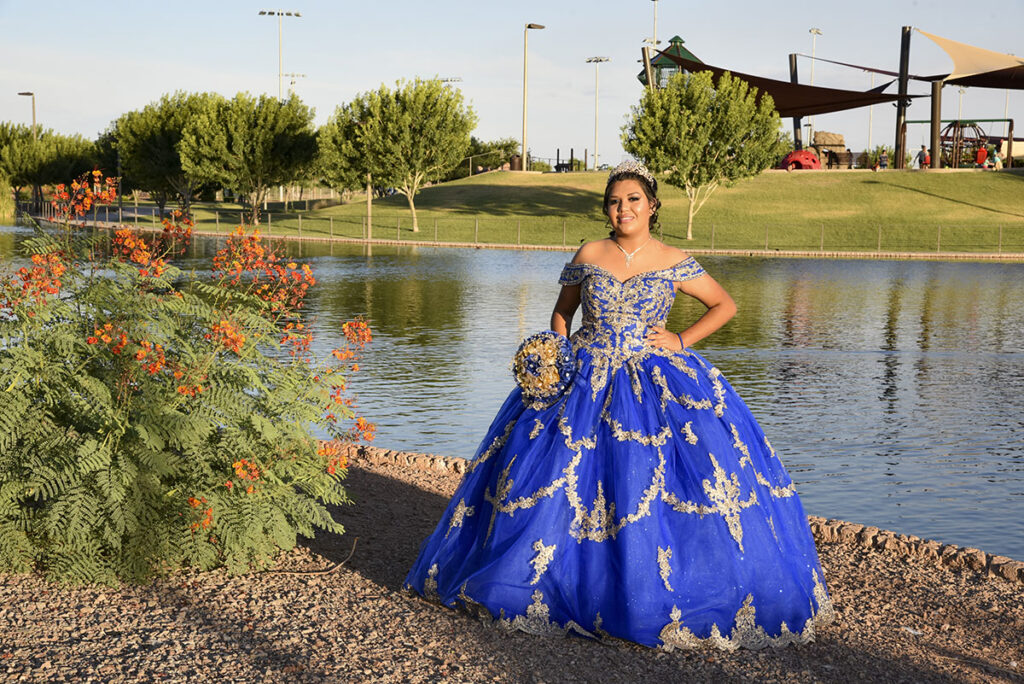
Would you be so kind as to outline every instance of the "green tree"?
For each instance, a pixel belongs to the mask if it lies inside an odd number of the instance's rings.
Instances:
[[[327,123],[319,131],[318,142],[317,171],[329,185],[339,190],[361,188],[365,182],[366,201],[367,238],[372,238],[372,207],[374,174],[381,171],[375,164],[377,158],[375,149],[371,144],[375,138],[363,133],[364,125],[375,116],[375,93],[370,93],[356,98],[352,103],[339,106]]]
[[[382,85],[378,90],[358,96],[350,105],[338,109],[334,119],[354,122],[335,127],[337,135],[343,133],[357,138],[350,143],[350,151],[361,150],[367,158],[347,172],[342,169],[329,169],[325,174],[338,178],[357,175],[359,171],[369,171],[376,185],[390,185],[407,198],[413,221],[413,232],[419,231],[414,198],[425,183],[439,181],[465,158],[470,142],[470,133],[478,120],[470,107],[465,106],[460,90],[447,87],[438,79],[424,80],[416,79],[412,81],[399,81],[394,90]],[[343,150],[335,155],[322,156],[322,166],[344,163],[352,157]],[[339,139],[332,133],[333,141]]]
[[[183,213],[191,215],[191,204],[201,181],[183,169],[179,150],[184,131],[189,122],[200,114],[214,95],[178,92],[164,97],[140,110],[126,113],[114,122],[111,133],[116,151],[120,156],[123,175],[131,178],[134,186],[150,192],[159,197],[176,197]],[[159,211],[162,217],[164,212],[162,203]]]
[[[756,175],[776,162],[786,152],[786,145],[772,98],[767,95],[758,96],[758,90],[725,72],[715,84],[710,72],[674,75],[664,88],[645,91],[640,103],[632,108],[632,116],[623,129],[622,141],[626,151],[646,164],[650,170],[670,184],[685,190],[689,201],[686,239],[691,240],[693,217],[719,186]]]
[[[95,165],[95,145],[77,134],[70,136],[55,133],[49,129],[41,132],[37,141],[28,127],[19,127],[0,134],[8,139],[5,145],[0,146],[0,173],[6,175],[14,193],[15,201],[20,197],[22,188],[30,186],[35,188],[34,201],[38,207],[42,200],[40,186],[54,183],[90,170]]]
[[[245,93],[238,93],[231,101],[214,95],[206,99],[199,112],[185,126],[180,147],[181,165],[184,173],[201,182],[216,183],[231,189],[243,197],[250,208],[250,223],[259,224],[259,211],[270,187],[303,179],[312,173],[316,150],[316,133],[312,125],[313,111],[295,96],[283,101],[264,95],[255,98]]]

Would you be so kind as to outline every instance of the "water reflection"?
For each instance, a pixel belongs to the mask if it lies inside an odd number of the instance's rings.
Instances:
[[[1024,560],[1024,340],[1024,264],[803,260],[702,257],[701,262],[738,302],[738,317],[699,349],[721,369],[762,424],[797,483],[808,511],[985,549]],[[312,264],[319,281],[308,302],[319,332],[318,351],[325,354],[340,342],[340,322],[361,314],[370,321],[376,337],[353,383],[361,411],[379,424],[378,442],[385,447],[470,456],[512,385],[508,362],[522,336],[546,328],[558,288],[556,279],[568,253],[498,251],[291,243],[289,249]],[[700,303],[680,298],[669,317],[669,328],[679,330],[701,313]],[[216,245],[202,240],[192,250],[190,266],[205,270]],[[0,255],[9,256],[17,234],[0,230]]]

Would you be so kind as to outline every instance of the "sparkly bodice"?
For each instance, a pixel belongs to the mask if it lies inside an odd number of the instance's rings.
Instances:
[[[691,280],[705,273],[693,257],[688,258],[668,268],[640,273],[624,281],[619,280],[604,268],[593,264],[566,264],[559,279],[560,285],[581,285],[582,324],[573,337],[574,348],[587,347],[593,352],[617,353],[627,355],[642,354],[650,349],[644,340],[651,325],[663,326],[675,296],[673,282]]]

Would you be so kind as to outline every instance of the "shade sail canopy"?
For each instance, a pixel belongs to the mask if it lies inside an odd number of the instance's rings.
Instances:
[[[785,117],[798,117],[835,112],[898,100],[900,96],[881,93],[887,84],[866,92],[826,88],[799,84],[760,77],[733,71],[690,60],[669,55],[669,58],[689,72],[710,71],[716,80],[727,71],[734,77],[738,78],[757,88],[760,93],[770,95],[780,116]]]
[[[918,30],[918,32],[930,39],[946,52],[954,63],[954,70],[943,79],[946,84],[1009,89],[1024,89],[1024,58],[980,48]]]

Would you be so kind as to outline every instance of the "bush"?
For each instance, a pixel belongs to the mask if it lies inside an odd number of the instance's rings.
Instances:
[[[257,231],[247,236],[241,229],[215,257],[212,278],[184,273],[172,263],[191,237],[191,225],[177,213],[164,222],[164,233],[148,238],[125,228],[108,241],[72,224],[96,203],[114,199],[113,179],[95,193],[90,185],[103,179],[57,187],[55,205],[66,219],[64,230],[52,235],[38,229],[24,244],[32,263],[0,281],[0,489],[0,572],[42,570],[50,579],[74,582],[141,581],[185,566],[206,569],[222,566],[235,573],[266,567],[279,550],[293,548],[299,534],[311,537],[316,529],[343,532],[325,505],[348,502],[342,483],[346,465],[340,443],[373,436],[373,426],[353,416],[342,370],[356,371],[353,360],[371,335],[366,324],[355,320],[344,326],[349,345],[333,352],[330,365],[316,363],[309,352],[312,333],[301,315],[303,297],[316,282],[309,267],[286,262],[264,244]]]

